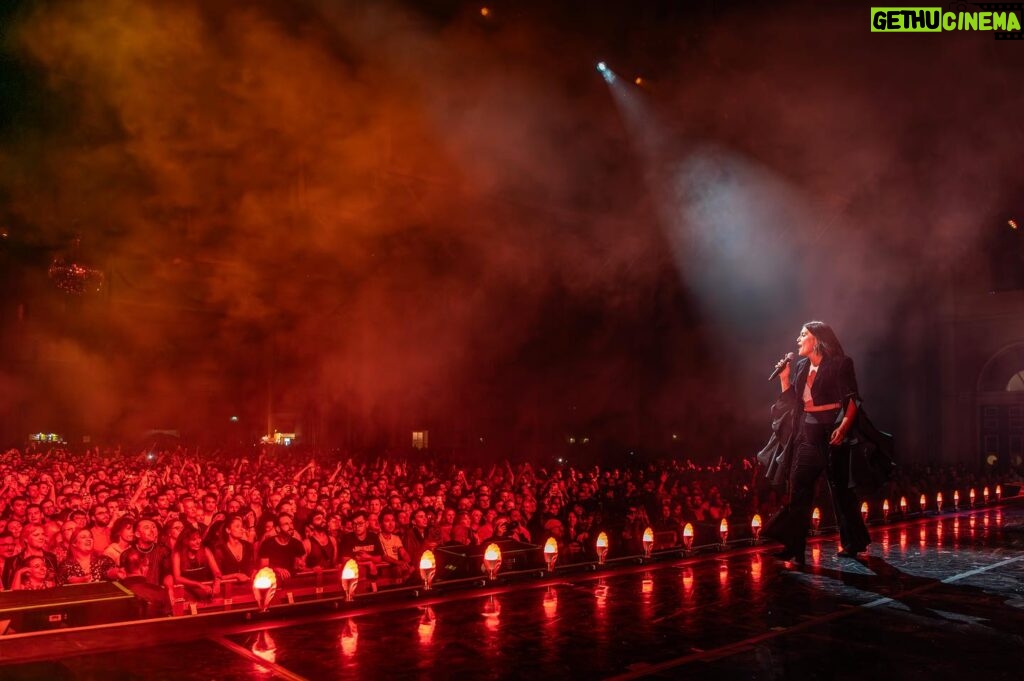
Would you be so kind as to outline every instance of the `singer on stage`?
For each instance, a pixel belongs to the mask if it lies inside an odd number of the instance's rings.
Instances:
[[[825,322],[813,321],[804,325],[797,339],[799,358],[791,361],[792,355],[786,357],[776,366],[782,393],[772,411],[783,410],[792,419],[791,454],[786,443],[774,443],[775,450],[788,452],[790,499],[788,505],[769,521],[763,534],[782,543],[785,547],[774,556],[799,565],[805,565],[806,539],[810,524],[816,483],[822,472],[826,471],[835,513],[839,526],[842,549],[838,556],[854,557],[868,548],[870,537],[859,511],[858,499],[850,484],[850,448],[843,446],[848,432],[856,419],[859,401],[853,362],[845,353],[834,331]]]

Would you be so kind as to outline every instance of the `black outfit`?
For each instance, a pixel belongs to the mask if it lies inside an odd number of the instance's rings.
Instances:
[[[250,575],[254,573],[256,564],[253,545],[249,541],[241,540],[242,552],[241,559],[237,559],[225,542],[219,543],[211,549],[221,574],[243,574]]]
[[[335,567],[337,563],[337,548],[328,535],[326,544],[321,544],[314,534],[309,537],[310,545],[310,550],[306,558],[306,566],[308,570],[317,567],[328,569]]]
[[[778,478],[789,464],[790,503],[768,522],[763,534],[784,544],[784,552],[802,561],[804,556],[817,479],[825,471],[840,532],[840,541],[846,551],[853,553],[865,550],[870,543],[870,537],[859,510],[858,498],[850,483],[850,448],[846,446],[833,447],[829,443],[832,432],[839,426],[851,400],[859,402],[853,362],[849,357],[833,358],[826,357],[822,360],[811,388],[813,405],[840,404],[838,409],[814,412],[804,412],[803,395],[811,367],[808,357],[796,361],[793,371],[795,378],[773,408],[773,419],[777,417],[777,411],[784,412],[792,419],[788,430],[776,431],[780,444],[773,464],[778,464],[774,472],[769,465],[769,475]]]
[[[270,567],[276,569],[284,569],[291,573],[295,573],[297,560],[305,555],[305,547],[300,541],[292,536],[287,537],[288,541],[283,544],[279,542],[279,536],[272,536],[265,539],[260,545],[258,554],[261,559],[266,558]]]

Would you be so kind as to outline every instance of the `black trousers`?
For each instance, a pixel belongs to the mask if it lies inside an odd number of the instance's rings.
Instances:
[[[839,527],[841,545],[848,550],[859,551],[870,545],[870,536],[861,516],[857,496],[849,486],[849,454],[846,448],[829,446],[829,439],[835,427],[832,418],[823,418],[821,423],[802,420],[795,444],[790,479],[791,497],[789,503],[766,526],[764,534],[783,543],[788,551],[801,555],[805,552],[807,535],[810,527],[816,484],[822,472],[826,472],[835,514]]]

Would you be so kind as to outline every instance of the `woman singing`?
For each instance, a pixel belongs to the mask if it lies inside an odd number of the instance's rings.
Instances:
[[[868,548],[870,537],[859,511],[858,500],[849,484],[849,450],[842,446],[857,414],[859,400],[853,362],[844,352],[835,333],[829,325],[818,320],[804,324],[797,340],[799,357],[793,370],[787,362],[779,374],[782,393],[779,400],[794,410],[794,436],[789,481],[791,494],[789,504],[769,522],[763,534],[783,543],[785,548],[774,556],[801,565],[805,564],[806,538],[810,524],[816,483],[822,471],[826,471],[842,546],[839,556],[854,557]]]

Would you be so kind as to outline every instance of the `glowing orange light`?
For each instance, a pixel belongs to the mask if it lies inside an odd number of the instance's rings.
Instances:
[[[692,546],[694,539],[694,529],[692,523],[686,523],[683,530],[683,541],[685,550],[690,550]]]
[[[927,507],[927,502],[926,495],[922,494],[920,498],[920,507],[921,511],[924,511]]]
[[[343,590],[346,596],[346,600],[351,601],[359,580],[359,567],[354,559],[349,559],[343,567],[341,574],[341,581]]]
[[[544,555],[547,565],[548,572],[553,572],[558,556],[558,547],[557,542],[554,537],[549,537],[544,546]]]
[[[650,558],[652,552],[654,540],[654,533],[652,527],[647,527],[643,533],[642,540],[643,549],[645,558]]]
[[[258,633],[257,638],[251,648],[253,654],[271,663],[276,663],[276,644],[269,631],[263,630]]]
[[[905,496],[901,496],[899,504],[900,504],[900,509],[901,513],[905,515],[907,512],[908,505],[907,500]]]
[[[557,594],[552,586],[549,586],[543,597],[543,608],[546,618],[551,619],[555,617],[557,613]]]
[[[637,86],[642,86],[644,82],[643,78],[639,76],[637,76],[634,81]]]
[[[883,520],[887,520],[890,510],[889,500],[885,499],[882,506]]]
[[[989,501],[990,494],[988,486],[983,487],[983,500],[986,505]]]
[[[762,573],[762,562],[760,554],[753,554],[751,561],[751,577],[754,583],[758,583],[761,581]]]
[[[420,575],[424,583],[424,589],[429,590],[436,573],[436,560],[432,550],[425,550],[421,556],[419,565]]]
[[[692,593],[694,582],[694,575],[691,568],[688,567],[683,570],[682,578],[684,590],[684,593],[688,596]]]
[[[488,7],[481,7],[480,12],[481,16],[486,17],[490,16],[490,11]]]
[[[271,567],[263,567],[255,574],[252,584],[253,592],[258,608],[261,612],[265,612],[273,599],[277,588],[277,579],[276,574]]]
[[[751,529],[753,540],[755,543],[758,541],[762,526],[762,520],[759,514],[755,514],[751,521]]]
[[[973,508],[975,504],[976,498],[976,493],[974,488],[969,489],[969,502],[971,507]]]
[[[489,629],[495,629],[501,612],[501,606],[495,595],[491,594],[485,602],[483,609],[481,614],[487,619],[487,624]]]
[[[815,507],[812,512],[811,520],[812,530],[815,532],[817,532],[819,528],[821,519],[821,512],[819,508]]]
[[[356,653],[359,635],[358,628],[354,620],[347,619],[342,629],[340,637],[340,644],[343,654],[347,657],[351,657]]]
[[[959,508],[959,504],[960,498],[958,490],[955,490],[953,496],[953,500],[954,510],[958,509]]]
[[[423,607],[423,611],[418,628],[419,641],[421,645],[430,645],[434,632],[436,628],[436,615],[431,606]]]
[[[997,484],[995,488],[995,495],[997,500],[1001,500],[1002,492],[1001,485]]]
[[[719,531],[720,531],[721,542],[723,546],[726,544],[729,532],[728,522],[726,518],[722,518]]]
[[[648,595],[653,592],[653,580],[650,573],[645,573],[642,578],[642,594]]]
[[[860,511],[863,519],[866,523],[868,516],[869,512],[869,508],[867,503],[868,502],[864,501],[861,506]]]
[[[596,540],[595,546],[599,564],[604,564],[608,549],[608,538],[606,532],[600,532]]]
[[[491,543],[485,548],[483,566],[487,572],[490,580],[494,580],[501,565],[502,560],[501,551],[497,544]]]
[[[1014,219],[1008,219],[1008,225],[1012,228],[1010,229],[1017,230],[1018,228],[1018,224],[1016,220]]]
[[[943,500],[943,496],[941,492],[938,492],[936,496],[936,507],[938,512],[942,511]]]

